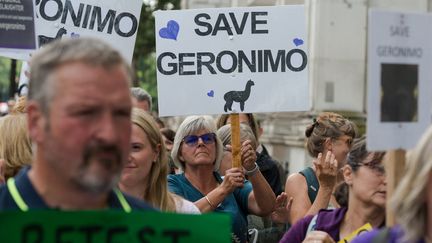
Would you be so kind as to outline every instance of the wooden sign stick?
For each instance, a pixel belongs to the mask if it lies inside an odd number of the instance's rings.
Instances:
[[[232,156],[232,167],[240,167],[242,166],[241,157],[241,152],[240,133],[240,129],[239,114],[237,113],[233,113],[235,114],[230,114],[231,128],[231,136]]]
[[[384,163],[386,172],[387,186],[386,199],[387,197],[386,214],[386,226],[391,227],[395,225],[395,215],[394,217],[395,212],[390,208],[389,202],[394,193],[395,189],[399,183],[402,177],[405,170],[405,150],[400,149],[398,150],[393,150],[387,152],[384,158]]]

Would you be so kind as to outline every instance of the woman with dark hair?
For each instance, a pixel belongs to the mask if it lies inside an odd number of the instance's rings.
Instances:
[[[330,112],[325,112],[320,114],[312,124],[307,127],[305,134],[307,138],[306,146],[310,155],[315,158],[313,162],[313,166],[305,169],[288,177],[285,186],[285,191],[288,197],[293,197],[293,202],[290,214],[290,223],[294,224],[300,219],[307,215],[315,215],[321,209],[328,208],[329,206],[338,207],[336,200],[332,196],[336,185],[343,181],[343,177],[340,169],[346,164],[346,157],[351,147],[352,140],[355,138],[357,133],[355,124],[349,120],[338,114]]]
[[[322,209],[315,215],[309,215],[299,220],[284,236],[280,242],[284,243],[287,242],[293,243],[300,242],[321,242],[330,243],[342,241],[349,242],[353,238],[352,233],[362,228],[367,229],[379,227],[383,226],[385,218],[386,190],[386,180],[384,168],[382,161],[384,153],[380,152],[370,152],[366,150],[366,142],[364,137],[356,140],[348,157],[347,164],[343,167],[342,172],[344,180],[344,185],[348,190],[348,206],[335,209]]]

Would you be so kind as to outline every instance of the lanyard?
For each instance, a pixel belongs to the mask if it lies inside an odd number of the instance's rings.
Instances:
[[[14,201],[20,210],[24,212],[28,211],[29,209],[28,205],[25,202],[21,196],[16,186],[16,184],[14,178],[9,178],[7,181],[7,186],[10,193]],[[126,213],[130,213],[131,212],[131,208],[129,204],[123,195],[118,188],[114,188],[114,190],[115,194],[121,205],[123,209]]]

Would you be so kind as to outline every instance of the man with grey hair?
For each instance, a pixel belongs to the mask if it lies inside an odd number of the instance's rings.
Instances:
[[[27,109],[29,134],[35,146],[32,168],[23,169],[17,177],[8,180],[5,186],[0,188],[0,210],[11,209],[20,210],[56,208],[63,210],[88,210],[112,208],[128,212],[135,208],[150,209],[145,203],[121,193],[115,186],[119,179],[121,171],[128,158],[131,133],[131,101],[129,91],[131,76],[131,70],[117,51],[108,45],[96,39],[81,38],[75,39],[61,40],[45,46],[33,55],[31,63],[30,83]]]
[[[148,112],[151,112],[152,108],[152,98],[150,94],[145,90],[139,87],[134,87],[132,88],[131,89],[132,103],[133,107],[139,108],[144,110]]]

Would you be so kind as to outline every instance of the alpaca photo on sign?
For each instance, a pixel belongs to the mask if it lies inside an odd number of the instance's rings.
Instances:
[[[63,27],[58,30],[56,35],[55,37],[51,37],[42,35],[38,35],[39,43],[39,47],[40,47],[53,41],[57,39],[60,39],[63,35],[67,34],[67,30]]]
[[[244,109],[245,103],[248,99],[250,96],[251,88],[254,84],[253,80],[249,80],[246,84],[245,90],[241,91],[230,91],[224,94],[225,105],[224,106],[224,111],[227,112],[228,110],[232,111],[232,107],[234,101],[240,103],[240,110],[243,111]]]

